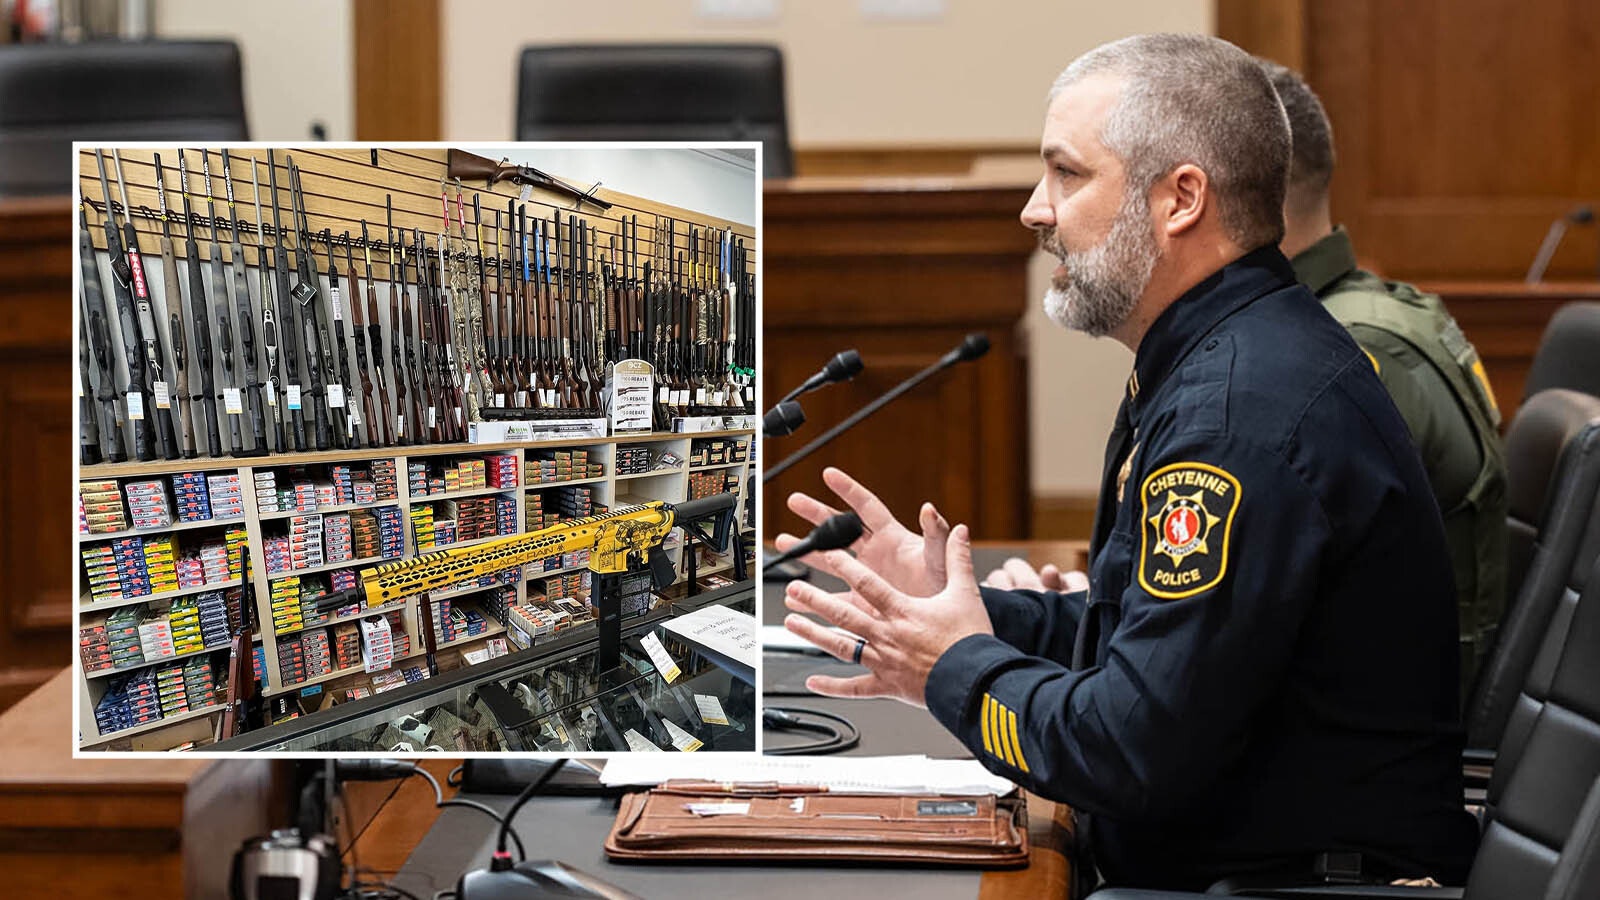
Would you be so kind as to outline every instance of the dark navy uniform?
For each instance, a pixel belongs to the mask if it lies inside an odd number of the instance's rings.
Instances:
[[[988,766],[1032,791],[1091,815],[1094,859],[1109,883],[1194,888],[1242,871],[1309,866],[1319,852],[1359,851],[1368,871],[1463,883],[1477,839],[1476,825],[1462,807],[1454,586],[1441,520],[1416,448],[1366,355],[1296,278],[1281,252],[1269,246],[1252,252],[1195,286],[1161,315],[1142,340],[1110,445],[1096,520],[1088,595],[983,590],[996,635],[972,635],[952,646],[929,673],[928,709]]]

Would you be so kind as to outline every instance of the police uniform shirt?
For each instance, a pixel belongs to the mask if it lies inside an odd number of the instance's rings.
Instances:
[[[1462,805],[1454,590],[1438,511],[1407,429],[1360,349],[1302,285],[1275,246],[1252,251],[1191,289],[1160,316],[1141,342],[1107,455],[1087,595],[983,590],[996,635],[970,635],[952,646],[933,667],[925,689],[928,710],[992,769],[1038,794],[1092,814],[1095,863],[1110,883],[1199,889],[1226,875],[1259,868],[1305,864],[1321,851],[1360,851],[1373,869],[1463,881],[1478,832]]]

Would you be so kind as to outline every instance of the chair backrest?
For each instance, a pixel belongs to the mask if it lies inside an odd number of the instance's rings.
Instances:
[[[1559,858],[1544,900],[1592,900],[1600,895],[1600,779],[1596,781],[1590,788],[1579,814],[1579,820]]]
[[[1582,588],[1600,546],[1600,524],[1593,520],[1600,487],[1600,398],[1566,390],[1551,390],[1535,396],[1521,407],[1506,437],[1506,456],[1508,471],[1508,579],[1510,594],[1495,646],[1482,669],[1465,712],[1468,747],[1504,749],[1507,724],[1517,706],[1543,697],[1563,642],[1571,605]],[[1529,708],[1518,714],[1525,718],[1537,709]]]
[[[1600,397],[1600,302],[1573,302],[1562,306],[1550,320],[1529,370],[1524,396],[1530,397],[1544,390],[1555,388],[1567,388]]]
[[[1535,715],[1520,751],[1509,758],[1503,751],[1494,768],[1499,793],[1468,881],[1466,896],[1478,900],[1505,900],[1542,896],[1552,879],[1560,856],[1579,829],[1585,801],[1600,772],[1600,574],[1591,574],[1572,614],[1569,632],[1554,672],[1548,696]]]
[[[71,141],[112,142],[146,140],[220,141],[248,139],[243,97],[240,53],[235,43],[215,41],[105,42],[74,44],[0,45],[0,196],[70,194],[73,165]]]
[[[524,48],[520,59],[516,121],[516,140],[687,141],[736,140],[764,142],[764,175],[778,178],[794,173],[788,136],[783,55],[775,45],[626,44],[538,46]]]

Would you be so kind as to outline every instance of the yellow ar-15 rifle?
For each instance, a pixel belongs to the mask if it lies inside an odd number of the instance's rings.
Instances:
[[[599,515],[568,520],[547,528],[470,546],[422,554],[407,560],[383,563],[362,571],[357,588],[331,593],[318,600],[319,609],[333,609],[358,600],[369,609],[427,591],[439,590],[560,553],[589,549],[592,597],[599,611],[601,671],[615,667],[620,643],[620,599],[616,594],[622,575],[650,570],[659,588],[672,583],[673,567],[660,546],[672,529],[715,516],[718,520],[713,546],[726,547],[736,495],[726,493],[677,504],[659,501],[621,507]],[[430,604],[419,604],[422,635],[432,669],[434,646]]]

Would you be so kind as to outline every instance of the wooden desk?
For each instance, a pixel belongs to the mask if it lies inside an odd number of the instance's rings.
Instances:
[[[1504,423],[1509,423],[1521,404],[1531,363],[1545,328],[1556,310],[1568,302],[1600,300],[1600,282],[1549,282],[1531,285],[1515,281],[1438,281],[1419,284],[1423,289],[1439,294],[1484,362]]]
[[[72,719],[70,670],[63,670],[0,716],[0,871],[5,871],[5,897],[66,899],[110,897],[159,900],[224,897],[231,854],[244,840],[284,821],[285,763],[253,760],[210,761],[177,757],[158,760],[71,759],[70,753],[75,727]]]
[[[1025,343],[1018,329],[1026,304],[1026,267],[1037,240],[1017,219],[1033,187],[1013,181],[968,178],[868,179],[831,178],[766,181],[763,202],[763,380],[769,405],[843,349],[857,347],[867,367],[861,377],[800,398],[811,424],[798,435],[764,442],[764,461],[774,463],[956,346],[967,332],[986,331],[992,348],[983,359],[957,366],[911,392],[771,483],[765,515],[767,534],[797,523],[784,510],[780,499],[797,488],[816,493],[824,465],[841,465],[870,485],[902,519],[913,519],[922,500],[936,499],[947,517],[991,538],[1025,537],[1031,521]]]

